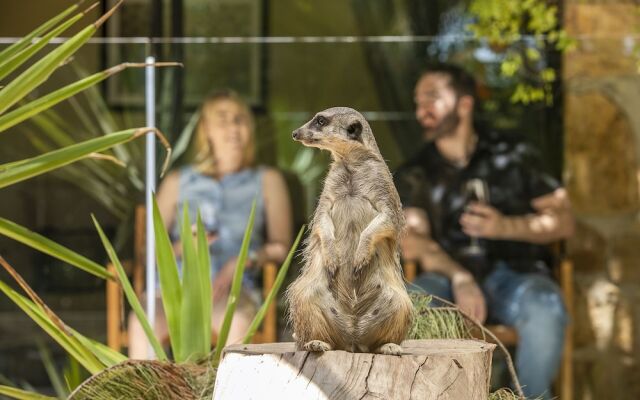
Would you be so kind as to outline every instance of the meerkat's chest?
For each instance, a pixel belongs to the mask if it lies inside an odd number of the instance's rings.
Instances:
[[[374,205],[376,203],[372,196],[370,177],[361,171],[350,171],[345,168],[335,168],[325,182],[324,195],[330,205],[330,214],[334,224],[339,231],[343,227],[354,233],[363,229],[379,212]]]
[[[372,181],[375,177],[371,176],[364,171],[352,170],[336,167],[330,173],[325,182],[324,193],[333,199],[352,198],[370,198],[370,188]]]

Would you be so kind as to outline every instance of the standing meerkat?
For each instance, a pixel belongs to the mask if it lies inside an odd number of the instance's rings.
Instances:
[[[402,351],[400,344],[405,337],[413,317],[413,309],[403,281],[399,256],[399,240],[404,227],[404,218],[399,197],[388,168],[380,153],[369,124],[359,112],[350,108],[336,107],[321,111],[303,126],[293,132],[293,138],[306,146],[329,150],[332,155],[332,162],[324,183],[324,187],[310,225],[310,233],[303,251],[304,263],[302,273],[288,289],[286,294],[290,307],[290,315],[297,347],[307,351],[347,350],[353,352],[371,352],[399,355]]]

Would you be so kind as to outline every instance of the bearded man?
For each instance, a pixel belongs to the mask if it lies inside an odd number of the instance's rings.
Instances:
[[[527,397],[551,398],[550,386],[560,364],[567,316],[559,287],[550,276],[551,253],[545,245],[570,236],[575,228],[567,193],[555,179],[545,173],[539,166],[536,151],[517,136],[482,129],[474,124],[474,109],[477,105],[476,86],[473,78],[458,66],[441,64],[426,69],[420,76],[415,87],[415,115],[424,132],[424,143],[420,151],[396,172],[394,178],[406,214],[408,231],[402,243],[403,258],[418,261],[421,273],[414,283],[428,292],[452,301],[480,322],[489,321],[516,327],[519,337],[515,358],[517,371]]]

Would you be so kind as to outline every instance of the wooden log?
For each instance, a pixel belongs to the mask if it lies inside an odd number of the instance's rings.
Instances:
[[[402,344],[404,352],[402,356],[393,356],[365,353],[351,353],[343,351],[332,351],[324,353],[297,352],[293,343],[277,343],[250,345],[233,345],[226,347],[217,374],[213,400],[270,399],[331,399],[360,400],[368,399],[473,400],[488,399],[492,355],[495,345],[477,340],[407,340]]]

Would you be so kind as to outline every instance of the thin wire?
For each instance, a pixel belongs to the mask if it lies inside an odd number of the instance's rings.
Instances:
[[[325,43],[404,43],[431,42],[439,40],[454,40],[481,41],[484,40],[469,34],[450,34],[446,35],[397,35],[375,36],[250,36],[243,37],[235,36],[205,37],[100,37],[90,38],[87,42],[95,44],[262,44]],[[634,39],[640,39],[640,34],[611,34],[603,35],[589,34],[571,35],[572,38],[579,40],[608,39],[621,39],[625,40]],[[18,37],[0,37],[0,44],[13,44],[22,38]],[[518,40],[545,39],[546,35],[523,35],[516,38]],[[69,39],[68,37],[55,37],[49,43],[56,44],[63,43]],[[40,39],[34,37],[34,41]]]

